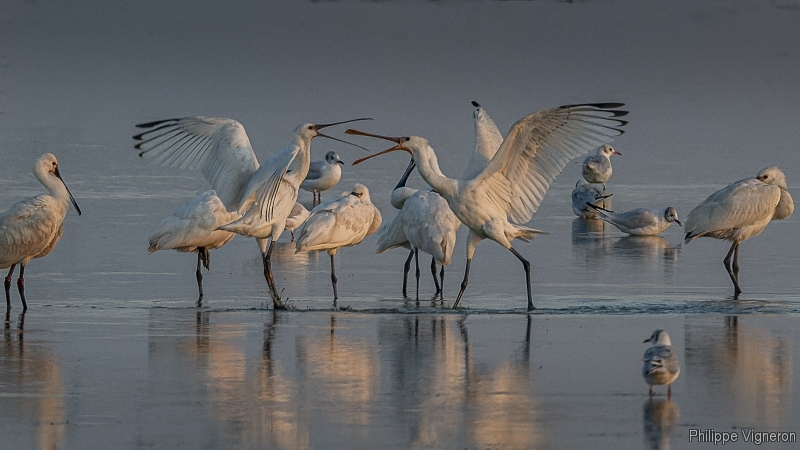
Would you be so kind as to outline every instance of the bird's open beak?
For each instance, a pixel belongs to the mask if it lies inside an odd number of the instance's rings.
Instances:
[[[354,119],[343,121],[325,124],[320,124],[314,125],[314,128],[317,132],[317,136],[323,137],[357,147],[362,149],[366,151],[370,150],[360,145],[329,136],[318,131],[321,129],[332,126],[358,121],[373,120],[372,118],[357,118],[359,119]],[[345,164],[340,161],[336,161],[342,164]]]
[[[380,155],[399,150],[406,151],[413,155],[411,150],[402,144],[406,142],[410,139],[406,137],[392,137],[374,134],[352,129],[346,129],[345,134],[358,135],[378,138],[398,143],[393,147],[369,156],[353,161],[352,165],[356,165],[366,160]]]
[[[81,215],[81,211],[73,196],[68,188],[66,184],[63,180],[58,169],[58,167],[56,167],[54,173],[56,176],[62,183],[67,191],[71,201],[78,215]]]

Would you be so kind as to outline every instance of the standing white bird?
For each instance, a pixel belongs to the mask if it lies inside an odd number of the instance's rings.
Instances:
[[[221,226],[236,220],[239,216],[237,212],[229,212],[214,190],[198,191],[195,197],[179,207],[172,215],[166,218],[158,225],[149,238],[148,254],[161,250],[174,249],[180,252],[193,252],[197,253],[196,277],[199,291],[197,306],[201,306],[204,295],[202,282],[203,278],[201,266],[210,269],[210,250],[217,249],[225,245],[234,237],[235,233],[217,229]]]
[[[793,213],[794,205],[791,197],[787,189],[786,178],[783,172],[773,166],[761,170],[756,177],[744,179],[731,184],[712,194],[691,211],[685,220],[685,242],[688,243],[696,238],[706,236],[731,241],[732,245],[723,262],[734,285],[734,299],[737,299],[741,291],[738,280],[738,251],[740,243],[759,234],[764,230],[771,220],[781,220],[787,218]]]
[[[610,198],[612,195],[596,185],[588,183],[584,180],[579,180],[576,185],[571,194],[572,206],[573,211],[580,219],[593,219],[597,217],[596,211],[587,205],[587,203],[595,204],[603,208],[610,208]]]
[[[312,192],[313,197],[312,206],[318,205],[321,201],[321,192],[333,188],[339,181],[341,177],[342,171],[341,167],[344,163],[336,152],[330,151],[325,155],[325,161],[315,161],[310,164],[308,173],[300,186],[304,190]]]
[[[596,211],[598,218],[616,227],[621,231],[630,235],[645,236],[650,236],[658,234],[665,230],[674,222],[681,226],[683,226],[674,207],[668,207],[662,210],[658,210],[639,208],[630,211],[622,212],[614,212],[606,209],[596,204],[588,203],[588,206]]]
[[[530,281],[530,263],[510,244],[515,237],[527,241],[544,232],[520,225],[530,220],[540,204],[551,183],[569,161],[623,133],[620,127],[628,123],[617,118],[626,115],[627,111],[617,110],[621,103],[605,103],[562,106],[533,113],[519,120],[511,129],[487,167],[474,178],[458,180],[446,177],[439,168],[436,156],[426,139],[416,136],[396,138],[349,130],[345,133],[376,137],[393,141],[398,145],[379,153],[403,150],[412,154],[422,176],[446,201],[456,215],[470,230],[467,241],[467,262],[461,288],[453,307],[457,307],[468,283],[469,269],[476,245],[485,238],[492,239],[510,251],[522,262],[526,275],[528,310],[535,309],[532,300]]]
[[[151,158],[156,162],[166,166],[189,169],[199,169],[217,193],[220,199],[229,211],[237,211],[241,218],[219,228],[256,239],[262,255],[265,276],[275,308],[285,309],[275,285],[271,267],[271,253],[275,241],[285,228],[285,223],[296,201],[299,187],[309,170],[311,140],[317,136],[340,140],[320,133],[320,129],[354,120],[321,125],[305,124],[296,127],[290,144],[270,158],[260,167],[243,126],[235,120],[223,118],[188,117],[139,124],[137,127],[150,129],[133,137],[141,142],[134,147],[141,150],[139,156]],[[288,172],[291,165],[295,169]]]
[[[296,202],[290,213],[289,217],[286,220],[285,229],[290,231],[291,237],[291,242],[294,242],[295,238],[294,231],[302,225],[309,216],[310,212],[303,205],[298,202]]]
[[[371,203],[368,188],[361,184],[355,184],[351,193],[343,193],[340,197],[330,199],[315,207],[301,229],[296,244],[296,251],[326,250],[330,256],[331,266],[331,278],[334,294],[334,302],[338,297],[334,257],[341,247],[357,245],[367,236],[375,232],[381,224],[381,216],[379,210]]]
[[[52,153],[46,153],[36,161],[33,171],[40,183],[48,190],[50,194],[42,194],[18,202],[0,214],[0,269],[11,267],[4,281],[7,309],[11,309],[10,298],[10,286],[16,264],[21,266],[17,284],[24,311],[28,309],[24,293],[24,269],[31,259],[45,256],[51,252],[63,234],[63,223],[70,201],[79,215],[81,211],[60,175],[58,161]]]
[[[680,373],[680,369],[678,357],[671,344],[670,338],[666,331],[657,328],[650,337],[643,342],[653,344],[647,349],[643,356],[643,365],[642,374],[649,387],[649,396],[653,395],[652,389],[653,385],[668,385],[668,398],[671,398],[671,385],[678,377]]]
[[[612,168],[610,158],[613,155],[622,155],[609,145],[605,144],[597,148],[595,154],[587,156],[582,163],[582,174],[585,180],[590,183],[602,183],[605,190],[605,184],[610,178],[612,174]]]

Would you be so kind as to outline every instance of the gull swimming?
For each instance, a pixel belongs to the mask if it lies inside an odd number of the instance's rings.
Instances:
[[[402,137],[389,137],[348,129],[346,133],[376,137],[396,142],[395,146],[378,154],[401,150],[411,153],[424,180],[444,198],[459,220],[470,229],[467,239],[467,262],[461,288],[453,307],[457,308],[468,283],[469,269],[477,244],[487,237],[506,248],[522,263],[526,278],[528,311],[534,309],[530,281],[530,263],[510,243],[517,238],[528,241],[544,231],[520,225],[529,221],[539,206],[551,183],[568,162],[624,133],[620,127],[628,123],[617,118],[626,115],[627,111],[618,110],[622,103],[604,103],[561,106],[533,113],[520,119],[511,129],[487,167],[471,179],[450,179],[441,172],[436,155],[426,139],[418,136]]]
[[[50,253],[63,235],[63,223],[70,202],[80,216],[81,212],[74,198],[61,177],[57,158],[52,153],[45,153],[34,164],[33,172],[38,181],[48,190],[48,194],[41,194],[18,202],[0,214],[0,269],[11,267],[4,281],[7,309],[11,310],[10,295],[10,285],[16,265],[21,265],[17,285],[24,312],[28,308],[24,292],[24,270],[31,259],[43,257]]]
[[[738,261],[739,245],[744,241],[761,233],[772,220],[782,220],[787,218],[793,213],[794,207],[793,201],[788,191],[785,174],[775,166],[763,169],[753,178],[744,179],[731,184],[712,194],[692,210],[686,218],[685,233],[685,240],[687,244],[696,238],[705,236],[733,242],[723,261],[725,267],[734,285],[734,300],[742,293],[738,280],[739,268]]]
[[[653,344],[646,351],[643,356],[643,365],[642,374],[649,387],[649,395],[653,396],[652,387],[655,385],[668,385],[668,398],[671,398],[671,385],[678,377],[680,373],[680,368],[677,355],[672,346],[670,338],[667,332],[661,329],[656,329],[652,335],[643,342]]]
[[[643,236],[652,236],[657,235],[665,230],[674,222],[681,226],[682,224],[674,207],[668,207],[662,210],[639,208],[630,211],[622,212],[614,212],[606,209],[596,204],[589,203],[586,205],[595,210],[598,218],[616,227],[621,231],[630,235]]]

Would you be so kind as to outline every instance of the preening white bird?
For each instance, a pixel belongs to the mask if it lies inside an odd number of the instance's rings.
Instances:
[[[321,192],[333,188],[339,181],[341,177],[342,171],[341,167],[344,163],[336,152],[330,151],[325,155],[325,161],[315,161],[310,164],[308,173],[300,186],[304,190],[312,192],[313,198],[312,205],[315,206],[321,202]]]
[[[201,266],[208,270],[210,266],[210,250],[218,249],[233,239],[235,233],[218,229],[218,227],[229,223],[239,218],[238,212],[234,211],[229,212],[214,190],[198,191],[195,197],[179,207],[173,214],[163,220],[152,233],[149,239],[148,253],[153,253],[159,250],[173,249],[182,252],[193,252],[197,253],[196,277],[199,291],[198,307],[202,305],[204,294],[202,282],[203,278]]]
[[[302,225],[309,216],[310,212],[303,205],[298,202],[296,202],[290,213],[290,214],[286,221],[285,228],[286,230],[290,231],[291,237],[291,242],[294,242],[295,238],[294,231]]]
[[[326,250],[330,256],[331,268],[331,278],[334,294],[334,300],[338,299],[337,282],[334,259],[338,250],[343,247],[357,245],[367,236],[375,232],[381,226],[381,216],[379,211],[371,202],[367,187],[361,184],[356,184],[350,193],[344,193],[337,198],[332,198],[315,207],[300,230],[296,245],[296,252],[319,250]]]
[[[630,235],[645,236],[650,236],[658,234],[665,230],[674,222],[682,226],[676,210],[672,207],[668,207],[662,210],[639,208],[630,211],[622,212],[614,212],[601,207],[600,205],[589,203],[588,206],[596,211],[597,217],[606,222],[616,227],[621,231]]]
[[[612,167],[610,159],[611,155],[621,155],[621,153],[612,148],[610,145],[605,144],[597,148],[595,154],[590,155],[585,158],[582,164],[582,174],[585,180],[590,183],[602,183],[605,190],[605,184],[610,178],[612,174]]]
[[[739,267],[738,262],[739,245],[744,241],[761,233],[772,220],[781,220],[787,218],[793,213],[794,207],[793,201],[788,191],[785,174],[775,166],[763,169],[753,178],[744,179],[731,184],[712,194],[691,211],[685,221],[685,240],[687,244],[695,238],[706,236],[731,241],[732,245],[723,262],[726,269],[734,285],[734,299],[737,299],[741,291],[738,280]]]
[[[10,268],[4,282],[7,310],[11,309],[10,296],[10,286],[16,264],[21,266],[17,284],[24,311],[28,309],[24,291],[24,270],[31,259],[44,257],[51,252],[63,234],[63,221],[70,203],[74,206],[77,213],[81,216],[81,210],[61,177],[57,159],[52,153],[46,153],[36,161],[33,171],[38,181],[48,190],[49,194],[42,194],[18,202],[0,214],[0,269]]]
[[[651,347],[647,349],[643,356],[643,365],[642,374],[649,387],[649,396],[653,395],[652,389],[653,385],[668,385],[668,398],[671,398],[671,385],[678,377],[680,373],[680,368],[677,354],[671,344],[670,338],[666,331],[657,328],[652,334],[644,343],[652,343]]]
[[[142,141],[135,146],[140,151],[139,156],[150,158],[161,165],[187,169],[199,169],[216,192],[228,211],[236,211],[241,218],[219,228],[256,239],[262,255],[265,276],[275,308],[285,309],[275,285],[271,267],[271,253],[275,241],[285,228],[285,223],[297,199],[299,186],[306,177],[310,163],[310,146],[313,138],[319,136],[339,140],[321,133],[320,129],[354,120],[321,125],[303,124],[295,128],[290,144],[259,166],[257,159],[243,126],[235,120],[223,118],[187,117],[140,124],[136,127],[149,129],[133,138]]]
[[[613,194],[606,192],[603,188],[598,185],[588,183],[583,180],[579,180],[576,185],[571,194],[572,206],[573,211],[580,219],[593,219],[597,217],[596,210],[586,204],[590,203],[606,209],[610,208],[610,198]]]
[[[469,269],[476,245],[485,238],[492,239],[513,253],[522,263],[526,274],[528,309],[535,309],[532,300],[530,281],[530,263],[510,243],[516,238],[527,241],[544,232],[520,225],[529,221],[539,206],[551,183],[569,161],[623,133],[620,127],[628,123],[618,118],[625,115],[627,111],[619,110],[621,103],[605,103],[562,106],[533,113],[520,119],[511,129],[487,167],[472,179],[454,179],[446,177],[439,168],[436,155],[426,139],[417,136],[405,137],[388,137],[349,129],[346,133],[376,137],[393,141],[397,145],[379,154],[402,150],[411,153],[423,178],[444,198],[457,217],[470,229],[467,241],[467,262],[461,288],[453,307],[457,307],[468,283]]]

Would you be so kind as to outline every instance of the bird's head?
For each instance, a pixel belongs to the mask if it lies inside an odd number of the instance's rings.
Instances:
[[[43,184],[47,185],[47,180],[42,177],[55,177],[64,187],[77,213],[81,216],[81,211],[71,193],[60,175],[59,166],[57,158],[51,153],[45,153],[36,161],[34,168],[34,172],[39,180]]]
[[[333,151],[330,151],[326,153],[325,159],[328,164],[339,164],[344,165],[344,162],[342,161],[337,153]]]
[[[665,330],[661,329],[656,329],[648,339],[644,340],[644,343],[650,343],[653,345],[671,345],[671,341],[669,336]]]
[[[369,120],[373,120],[370,118],[360,118],[325,124],[318,124],[308,123],[302,124],[295,128],[294,133],[296,137],[301,141],[309,142],[314,138],[319,136],[358,147],[368,151],[368,149],[353,143],[329,136],[319,131],[320,130],[332,126],[358,121]]]
[[[664,218],[669,222],[674,222],[678,224],[680,226],[682,226],[682,224],[678,217],[677,210],[673,207],[667,207],[665,210],[664,214]]]
[[[362,184],[358,183],[354,185],[353,189],[350,194],[358,198],[365,203],[371,203],[370,198],[369,191],[367,187]]]
[[[611,146],[607,144],[605,144],[598,148],[597,152],[598,156],[600,154],[604,155],[609,158],[613,155],[621,155],[621,153],[617,151]]]
[[[405,151],[414,156],[414,152],[425,148],[429,147],[428,141],[424,138],[417,136],[395,137],[386,136],[374,134],[352,129],[349,129],[344,132],[347,134],[373,137],[390,141],[395,142],[396,145],[388,149],[357,160],[351,164],[356,165],[368,159],[388,153],[396,151]]]
[[[756,179],[765,183],[777,186],[787,190],[787,186],[785,174],[776,166],[771,166],[773,167],[764,168],[757,174]]]

